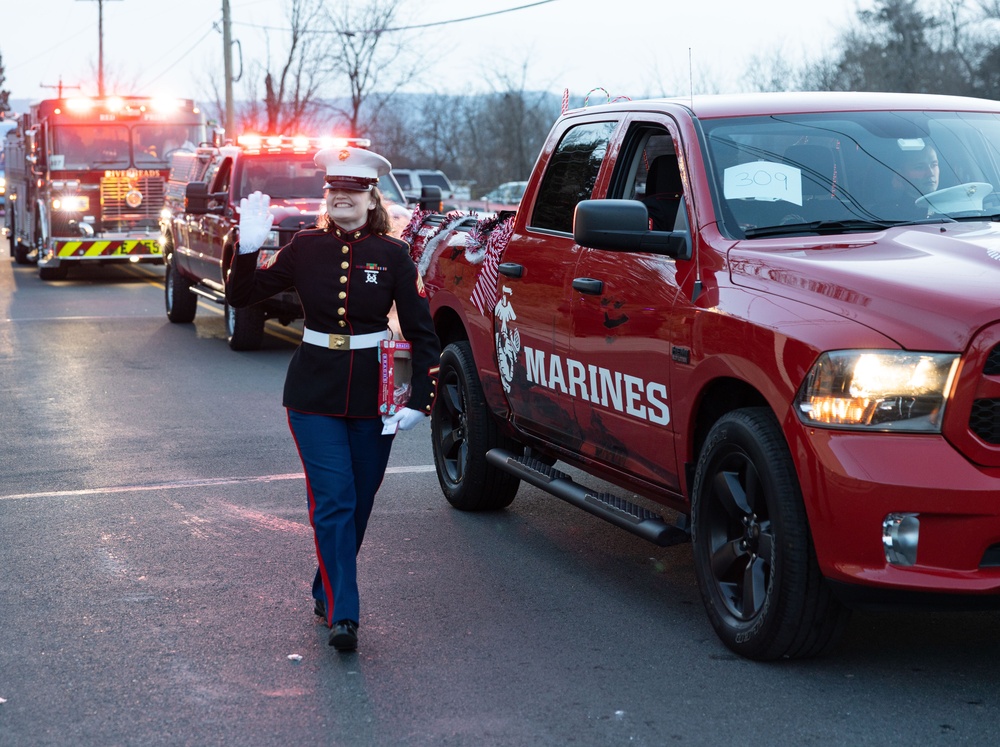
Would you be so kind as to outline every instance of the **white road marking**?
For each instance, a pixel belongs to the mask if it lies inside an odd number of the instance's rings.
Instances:
[[[249,477],[211,478],[176,481],[152,485],[117,486],[87,489],[0,495],[0,500],[12,500],[38,498],[74,497],[132,492],[161,491],[215,486],[273,482],[278,481],[303,479],[303,473],[281,474]],[[434,465],[418,465],[414,466],[390,467],[386,469],[386,475],[393,474],[427,473],[435,470]]]

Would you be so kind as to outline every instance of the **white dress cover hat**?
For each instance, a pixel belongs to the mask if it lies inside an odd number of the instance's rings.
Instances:
[[[325,187],[358,191],[370,191],[377,183],[379,177],[388,174],[392,168],[390,162],[382,156],[364,149],[351,147],[321,149],[314,157],[314,163],[325,170]]]

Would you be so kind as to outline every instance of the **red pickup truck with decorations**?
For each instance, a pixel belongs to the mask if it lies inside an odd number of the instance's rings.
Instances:
[[[746,95],[618,102],[566,112],[554,123],[517,211],[481,221],[467,214],[415,215],[405,232],[428,294],[443,349],[438,400],[431,419],[435,464],[444,495],[459,510],[494,510],[508,506],[522,480],[662,546],[691,541],[696,576],[710,622],[726,647],[753,660],[817,656],[836,644],[854,607],[894,605],[1000,607],[1000,103],[967,98],[898,94],[815,93]],[[585,486],[587,475],[622,489],[622,496]],[[558,469],[557,461],[583,471],[583,480]]]

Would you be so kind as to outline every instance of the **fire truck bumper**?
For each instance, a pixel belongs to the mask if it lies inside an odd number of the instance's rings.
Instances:
[[[96,261],[118,261],[163,263],[162,248],[156,238],[149,239],[115,239],[53,240],[51,249],[45,252],[39,259],[39,267],[57,267],[63,262]]]

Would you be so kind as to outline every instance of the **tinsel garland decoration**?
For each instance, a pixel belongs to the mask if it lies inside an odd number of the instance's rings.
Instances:
[[[409,222],[400,234],[400,238],[410,245],[410,255],[415,264],[423,252],[424,246],[426,242],[426,236],[421,236],[420,232],[423,227],[424,220],[434,212],[427,210],[414,209]]]
[[[492,310],[497,301],[498,264],[513,233],[514,223],[514,213],[502,213],[477,221],[470,231],[464,235],[454,229],[476,215],[456,210],[447,213],[439,224],[425,224],[426,219],[434,213],[427,211],[415,210],[410,221],[401,234],[401,239],[409,243],[411,258],[417,266],[419,277],[424,276],[439,245],[447,237],[450,245],[455,247],[464,246],[465,259],[472,265],[481,264],[470,299],[482,315]]]
[[[470,218],[470,214],[455,210],[446,214],[443,222],[435,228],[432,234],[426,238],[420,257],[416,260],[419,276],[424,277],[438,245],[446,236],[450,236],[455,229]]]
[[[502,220],[489,234],[486,240],[484,257],[482,266],[477,276],[476,283],[469,299],[484,316],[496,306],[498,299],[498,290],[497,286],[499,261],[505,250],[513,233],[514,225],[514,218],[512,215]]]

